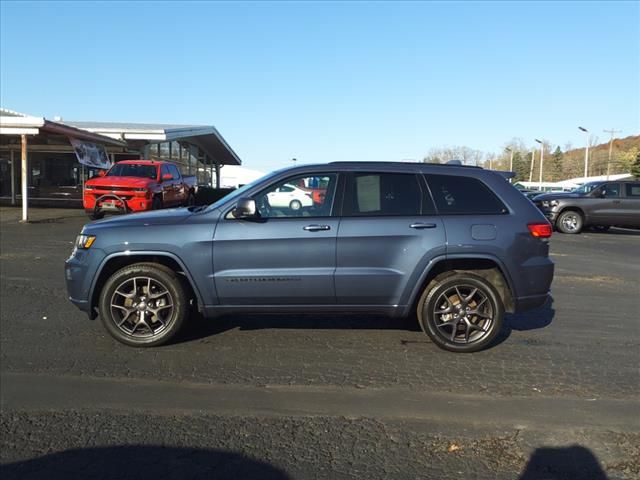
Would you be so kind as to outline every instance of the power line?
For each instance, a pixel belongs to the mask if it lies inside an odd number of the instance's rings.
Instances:
[[[613,129],[607,130],[602,130],[606,133],[609,133],[610,135],[609,149],[609,153],[607,165],[607,180],[609,179],[610,171],[610,166],[612,158],[612,149],[614,137],[615,134],[621,132],[621,130],[616,130],[612,128]]]

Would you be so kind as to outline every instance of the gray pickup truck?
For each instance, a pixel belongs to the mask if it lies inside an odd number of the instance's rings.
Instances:
[[[590,182],[571,192],[552,193],[539,195],[533,198],[534,202],[556,229],[563,233],[572,234],[580,233],[584,228],[589,227],[605,232],[610,226],[640,228],[640,180],[623,180],[621,181],[606,181]]]

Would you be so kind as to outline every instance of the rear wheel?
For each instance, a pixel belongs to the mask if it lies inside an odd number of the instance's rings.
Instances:
[[[189,207],[194,206],[196,203],[196,198],[193,192],[190,192],[188,195],[186,202],[186,206]]]
[[[567,234],[579,234],[582,230],[584,221],[582,215],[578,212],[574,210],[566,210],[560,214],[556,222],[556,228],[561,232]]]
[[[423,330],[438,347],[455,352],[474,352],[482,349],[489,345],[501,330],[504,314],[504,307],[500,296],[492,284],[480,276],[464,272],[436,278],[425,290],[417,306],[418,320]]]
[[[300,210],[302,207],[302,205],[300,201],[298,200],[292,200],[289,206],[291,210],[296,211]]]
[[[117,340],[128,345],[142,347],[156,346],[166,343],[179,331],[188,314],[188,299],[179,277],[174,271],[162,265],[149,263],[140,263],[125,267],[112,275],[106,282],[100,294],[99,309],[101,320],[107,331]]]

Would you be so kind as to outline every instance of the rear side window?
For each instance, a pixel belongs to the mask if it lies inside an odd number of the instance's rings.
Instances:
[[[418,177],[414,174],[380,173],[355,173],[348,176],[345,191],[343,211],[343,216],[402,216],[421,215],[423,196]]]
[[[626,196],[628,197],[639,198],[640,200],[640,183],[627,183],[626,185],[625,183]]]
[[[503,214],[509,212],[504,204],[484,183],[477,179],[469,177],[442,175],[427,175],[426,177],[437,208],[440,214]]]

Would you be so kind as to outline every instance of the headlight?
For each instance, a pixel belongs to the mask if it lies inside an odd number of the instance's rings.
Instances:
[[[96,237],[93,235],[86,235],[82,234],[77,236],[75,244],[75,247],[79,249],[89,249],[95,241]]]
[[[134,191],[139,192],[146,192],[147,190],[146,186],[141,188],[134,188]]]

